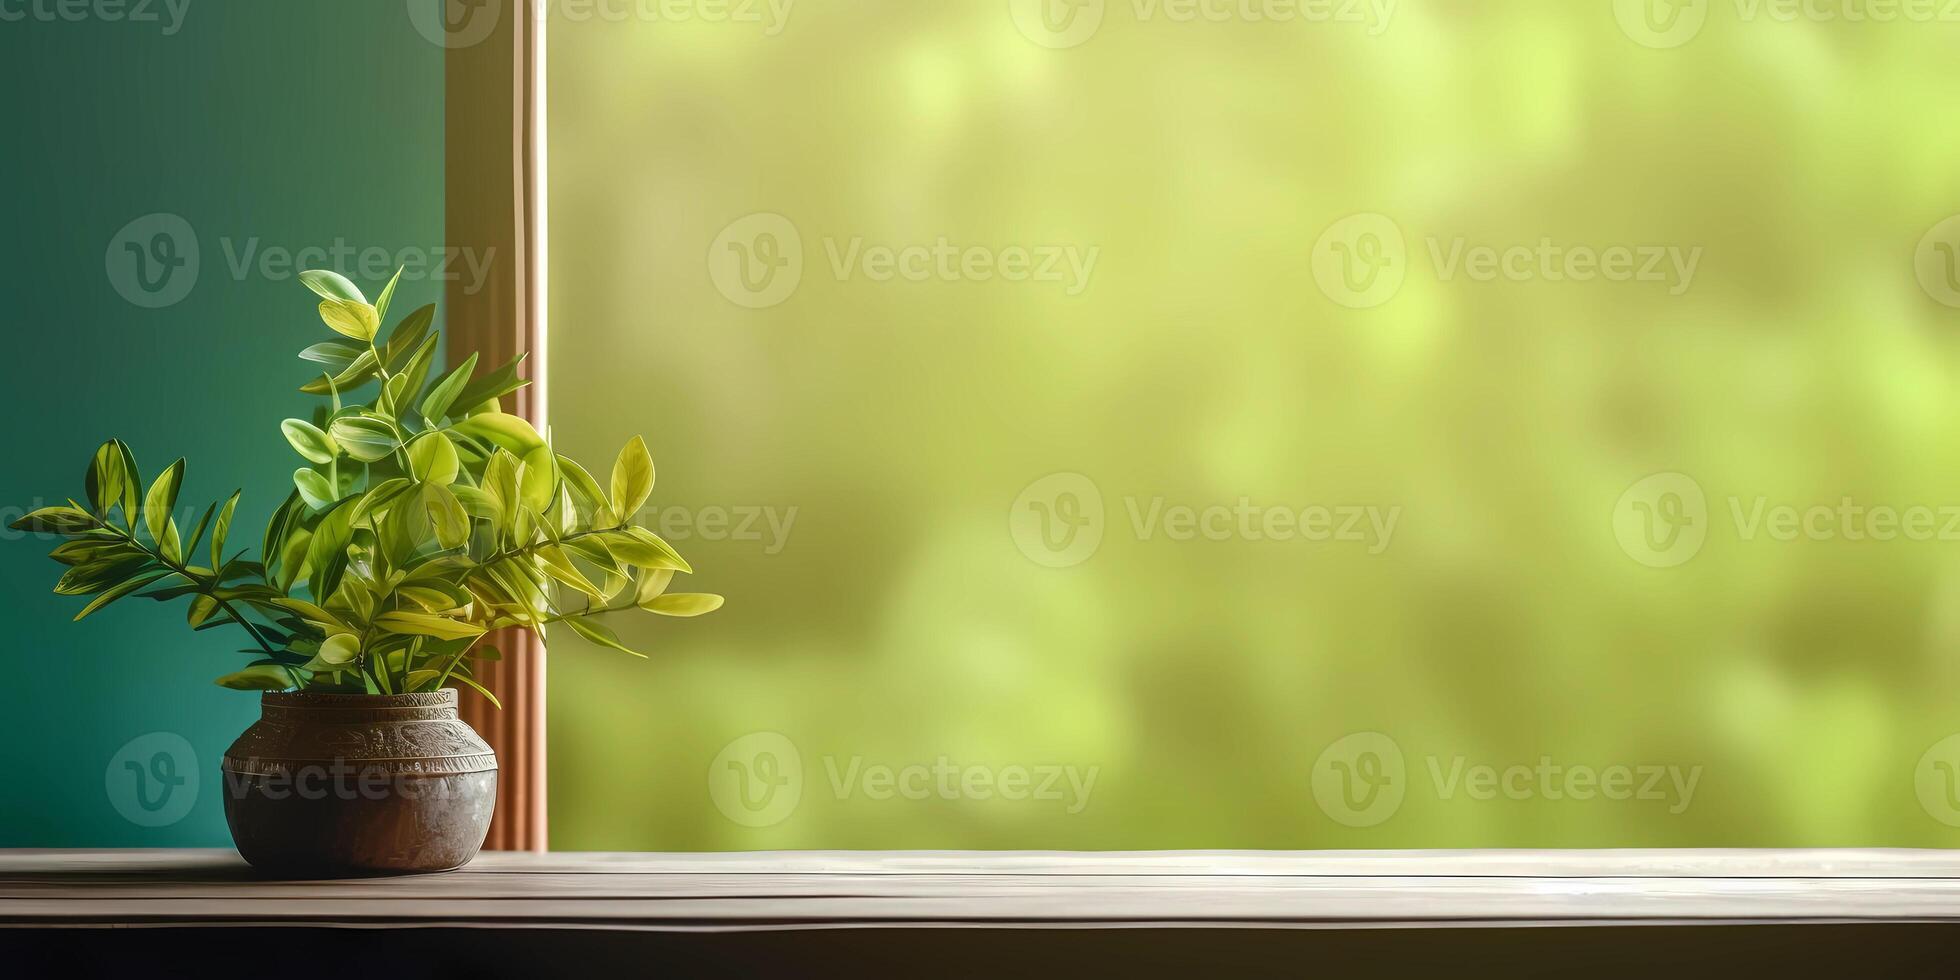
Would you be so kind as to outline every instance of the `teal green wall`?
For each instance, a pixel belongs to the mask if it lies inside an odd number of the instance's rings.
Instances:
[[[306,293],[286,269],[233,271],[249,248],[353,245],[429,251],[442,244],[443,52],[414,31],[401,0],[180,0],[181,26],[92,20],[0,22],[0,62],[9,65],[0,176],[5,201],[0,244],[0,308],[6,344],[0,406],[8,441],[0,468],[0,506],[80,495],[83,466],[99,441],[117,435],[132,445],[147,475],[181,455],[190,461],[184,500],[204,502],[245,487],[237,535],[255,541],[296,464],[277,431],[280,418],[306,413],[309,399],[295,390],[307,373],[294,354],[322,333]],[[189,634],[180,608],[134,599],[74,625],[78,602],[49,594],[59,568],[45,557],[48,544],[9,532],[0,544],[0,605],[8,635],[0,697],[0,761],[10,789],[0,799],[0,846],[218,846],[226,843],[216,765],[220,753],[256,713],[253,697],[219,689],[210,680],[243,661],[231,630]],[[173,305],[150,310],[125,301],[109,281],[108,246],[131,219],[158,212],[180,215],[198,238],[201,265],[190,293]],[[164,826],[145,827],[121,815],[110,796],[131,794],[131,775],[110,764],[131,739],[154,732],[177,733],[190,745],[202,784],[188,813]],[[404,310],[439,299],[439,281],[404,282],[395,304]],[[165,818],[176,806],[151,788]],[[365,282],[356,261],[339,270]]]

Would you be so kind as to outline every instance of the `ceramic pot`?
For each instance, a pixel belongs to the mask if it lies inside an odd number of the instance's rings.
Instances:
[[[486,836],[496,797],[497,767],[493,751],[458,714],[455,690],[405,695],[264,694],[261,719],[245,731],[223,756],[225,812],[236,847],[255,870],[290,877],[340,877],[437,872],[461,867],[477,854]]]

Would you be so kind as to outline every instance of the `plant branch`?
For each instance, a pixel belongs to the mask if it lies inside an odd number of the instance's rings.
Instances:
[[[199,587],[199,594],[215,599],[220,608],[236,623],[247,631],[269,657],[276,655],[276,651],[255,626],[234,608],[228,600],[213,594],[220,583],[217,579],[222,570],[214,570],[212,579],[206,580],[192,573],[188,567],[169,558],[158,550],[144,544],[134,531],[117,528],[114,524],[104,521],[103,526],[121,536],[176,574]],[[291,670],[287,668],[289,676],[293,676]]]

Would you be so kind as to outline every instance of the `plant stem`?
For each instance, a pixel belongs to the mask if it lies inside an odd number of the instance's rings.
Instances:
[[[568,534],[555,541],[544,541],[512,550],[492,554],[480,563],[484,568],[505,560],[528,557],[534,550],[545,545],[577,540],[593,536],[625,530],[629,525],[622,524],[611,528],[596,529]]]
[[[452,659],[447,667],[441,672],[433,689],[440,690],[451,674],[465,657],[477,647],[488,634],[483,634],[478,637]]]
[[[120,535],[175,573],[199,588],[199,594],[211,597],[217,601],[220,608],[235,622],[246,630],[268,655],[274,655],[276,652],[255,626],[247,620],[226,600],[211,594],[219,584],[214,578],[208,581],[192,573],[187,566],[171,560],[156,549],[147,546],[132,532],[121,529],[112,524],[105,522],[104,526]]]

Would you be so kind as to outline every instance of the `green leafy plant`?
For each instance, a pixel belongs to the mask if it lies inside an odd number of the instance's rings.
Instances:
[[[38,509],[12,524],[16,530],[62,536],[51,557],[69,567],[53,591],[90,598],[77,621],[131,594],[160,601],[189,599],[188,623],[197,631],[235,624],[251,636],[255,661],[216,682],[227,688],[391,694],[467,685],[496,700],[473,676],[472,663],[500,657],[483,639],[497,629],[526,628],[546,643],[559,626],[597,644],[638,656],[599,617],[632,609],[686,618],[719,609],[721,596],[667,592],[674,575],[693,571],[672,546],[633,520],[654,489],[655,468],[644,441],[635,437],[619,455],[605,487],[522,418],[501,412],[500,399],[523,387],[517,360],[477,377],[475,354],[449,372],[435,371],[434,305],[416,309],[379,341],[400,272],[371,304],[353,283],[331,271],[310,271],[299,277],[318,296],[320,317],[340,338],[309,346],[300,356],[325,370],[300,390],[327,398],[310,419],[286,419],[280,429],[304,464],[264,532],[257,562],[228,551],[239,494],[207,508],[187,536],[173,518],[186,466],[181,458],[146,485],[130,447],[115,439],[98,449],[86,472],[86,502]],[[350,395],[372,385],[373,399],[355,405]]]

